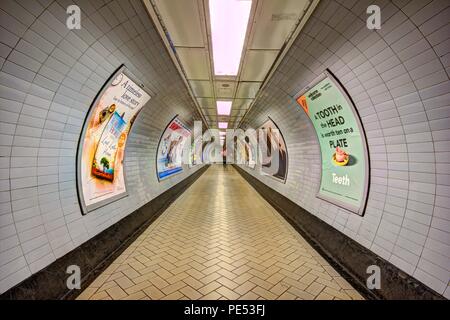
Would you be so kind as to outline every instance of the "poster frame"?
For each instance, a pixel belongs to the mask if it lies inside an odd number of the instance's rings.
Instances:
[[[317,77],[309,84],[297,93],[293,98],[297,107],[303,111],[310,122],[315,133],[317,141],[319,147],[320,163],[321,168],[320,173],[320,182],[316,193],[316,197],[327,202],[354,213],[362,217],[363,217],[367,206],[368,195],[370,188],[370,156],[367,139],[363,125],[360,116],[350,95],[342,83],[338,79],[329,69],[325,69],[325,71]],[[364,188],[360,206],[356,207],[321,193],[323,170],[323,166],[322,155],[318,133],[314,126],[310,117],[297,101],[300,97],[310,90],[326,78],[330,79],[330,80],[340,92],[349,106],[353,114],[356,123],[360,132],[361,140],[365,157],[364,162]]]
[[[258,145],[256,145],[255,150],[256,148],[255,155],[255,163],[253,167],[249,165],[246,165],[246,167],[250,168],[252,170],[256,170],[256,169],[258,162]],[[251,146],[250,139],[247,135],[246,137],[245,135],[244,141],[246,142],[245,143],[249,145],[249,147]],[[246,138],[248,137],[249,138],[249,142],[248,143],[245,141],[245,137]]]
[[[269,116],[266,117],[269,119],[267,119],[260,124],[257,128],[257,137],[258,141],[257,152],[257,159],[254,170],[258,167],[263,176],[266,176],[272,179],[281,183],[286,184],[288,176],[289,170],[289,153],[286,142],[282,133],[279,127],[275,121]],[[286,174],[284,179],[277,178],[272,175],[265,173],[262,169],[262,161],[259,165],[258,162],[260,149],[259,146],[260,145],[259,140],[259,131],[264,124],[267,123],[268,120],[272,121],[272,122],[278,130],[279,133],[284,143],[286,151]]]
[[[158,182],[159,183],[169,178],[177,175],[183,172],[184,171],[183,164],[182,165],[182,170],[175,173],[171,175],[161,178],[159,177],[158,166],[158,153],[160,145],[160,144],[165,133],[171,123],[177,118],[188,128],[191,133],[191,137],[192,135],[192,131],[186,124],[184,120],[180,118],[178,113],[175,116],[171,118],[171,119],[164,128],[160,135],[155,155],[155,167],[156,175]],[[188,164],[188,167],[190,170],[189,166]]]
[[[126,172],[125,165],[123,165],[123,170],[125,191],[119,194],[90,205],[86,205],[83,193],[83,188],[81,179],[82,151],[88,125],[90,120],[93,115],[96,106],[103,95],[110,86],[116,77],[121,73],[125,74],[131,80],[150,96],[150,100],[154,97],[154,93],[145,88],[144,84],[135,77],[127,68],[125,64],[121,64],[110,76],[105,82],[97,94],[89,107],[84,120],[80,136],[79,136],[75,160],[76,158],[76,182],[77,196],[82,215],[86,215],[91,212],[128,196],[128,185],[126,177]],[[127,143],[125,143],[123,162],[125,164],[127,155],[126,151],[127,147]],[[145,105],[137,112],[137,117],[139,114]],[[131,125],[130,134],[133,127]]]

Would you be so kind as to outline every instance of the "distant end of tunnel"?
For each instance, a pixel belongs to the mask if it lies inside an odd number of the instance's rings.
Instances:
[[[324,0],[92,0],[81,1],[41,0],[1,0],[0,5],[0,300],[192,300],[184,316],[227,309],[227,316],[242,314],[232,303],[221,306],[219,300],[446,300],[450,299],[450,0],[388,0],[384,1]],[[220,309],[201,309],[198,300],[214,301]],[[251,315],[263,313],[262,304]]]

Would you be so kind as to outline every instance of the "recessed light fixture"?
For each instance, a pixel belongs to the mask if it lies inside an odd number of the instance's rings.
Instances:
[[[222,137],[226,136],[226,132],[224,131],[219,131],[220,138],[224,138]]]
[[[209,0],[209,5],[211,25],[213,58],[215,75],[232,76],[237,76],[244,44],[251,8],[252,0]]]
[[[228,123],[226,122],[219,122],[218,125],[219,129],[227,129],[228,125]]]
[[[218,101],[216,102],[217,106],[217,111],[218,115],[225,115],[229,116],[231,112],[232,102],[233,101]]]

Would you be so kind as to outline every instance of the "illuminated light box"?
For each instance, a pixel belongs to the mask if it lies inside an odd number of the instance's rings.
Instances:
[[[252,0],[209,0],[209,7],[211,24],[212,44],[214,68],[215,75],[224,76],[237,76],[241,58],[252,4]]]
[[[257,146],[257,142],[252,140],[247,136],[245,139],[244,143],[245,153],[244,157],[245,165],[253,169],[255,169],[257,160],[257,154],[255,146]]]
[[[284,183],[286,182],[288,170],[288,153],[283,135],[273,120],[270,118],[258,128],[258,136],[257,134],[258,143],[261,153],[261,173],[274,179]]]
[[[201,149],[202,136],[200,136],[192,140],[190,151],[189,162],[189,167],[191,168],[199,164],[199,162],[201,159]]]
[[[218,125],[219,129],[227,129],[228,127],[228,123],[226,122],[219,122]]]
[[[232,101],[217,101],[217,111],[218,115],[224,115],[229,116],[231,112],[232,105]]]
[[[157,152],[157,179],[160,181],[183,171],[183,153],[186,142],[190,143],[191,131],[177,116],[167,126],[159,142]]]
[[[328,70],[297,95],[297,103],[311,120],[316,132],[321,152],[321,181],[317,197],[353,212],[362,216],[366,207],[370,171],[368,149],[365,134],[358,114],[351,99],[335,77]]]
[[[127,196],[124,168],[123,164],[126,144],[130,130],[138,114],[142,108],[151,98],[149,94],[143,90],[138,81],[133,80],[125,66],[121,66],[104,86],[92,104],[88,115],[84,124],[77,152],[77,189],[81,207],[84,214],[124,197]]]

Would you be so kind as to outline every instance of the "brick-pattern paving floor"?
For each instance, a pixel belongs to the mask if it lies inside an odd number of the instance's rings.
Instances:
[[[328,264],[230,165],[226,168],[217,165],[210,168],[182,195],[128,248],[86,289],[81,293],[78,299],[284,299],[363,299],[361,295]]]

